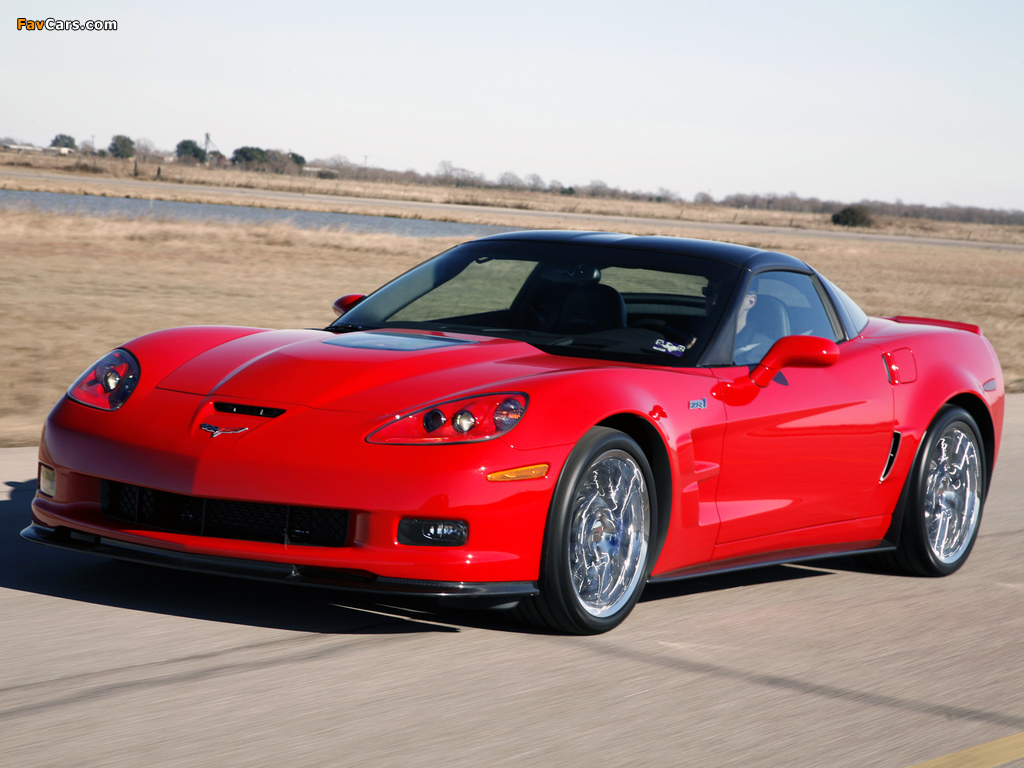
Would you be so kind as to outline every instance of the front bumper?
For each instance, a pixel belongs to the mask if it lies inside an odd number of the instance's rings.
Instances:
[[[362,414],[293,408],[284,417],[262,420],[218,413],[218,425],[251,427],[250,431],[213,437],[199,428],[209,406],[207,398],[159,391],[150,394],[146,420],[120,411],[110,414],[62,400],[48,418],[40,450],[40,461],[55,469],[56,489],[52,497],[38,493],[32,504],[34,540],[138,561],[144,551],[148,562],[230,574],[242,569],[259,578],[289,581],[328,579],[348,588],[432,594],[451,594],[496,589],[519,594],[522,588],[501,585],[535,583],[539,577],[543,535],[551,494],[571,445],[524,450],[499,439],[477,444],[437,446],[368,445],[361,437],[380,419]],[[348,514],[350,534],[346,546],[315,546],[201,536],[146,526],[103,514],[101,487],[108,480],[195,498],[336,509]],[[468,539],[463,546],[413,546],[399,542],[399,522],[408,519],[468,522]],[[542,463],[551,466],[546,477],[510,482],[489,482],[488,473]]]
[[[343,569],[213,556],[167,550],[156,547],[130,543],[64,528],[53,528],[33,523],[20,532],[27,541],[69,550],[96,554],[133,562],[204,573],[268,581],[329,587],[352,591],[416,596],[477,597],[522,597],[539,593],[534,582],[444,582],[380,577],[370,573]]]

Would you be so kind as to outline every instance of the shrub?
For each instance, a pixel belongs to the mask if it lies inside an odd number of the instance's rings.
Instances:
[[[832,215],[832,223],[838,225],[850,227],[870,227],[873,222],[872,218],[866,207],[862,205],[855,205],[846,207]]]
[[[72,136],[65,134],[57,134],[51,142],[50,147],[74,149],[76,148],[75,140]]]
[[[267,158],[266,151],[258,147],[244,146],[234,150],[231,159],[232,165],[239,165],[246,169],[250,169],[254,166],[266,164]]]
[[[207,159],[207,152],[201,147],[194,140],[186,139],[178,143],[176,147],[176,155],[178,159],[183,161],[187,160],[201,163],[205,163]]]
[[[109,153],[115,157],[122,158],[132,158],[135,154],[135,150],[134,141],[125,135],[114,135],[108,148]]]

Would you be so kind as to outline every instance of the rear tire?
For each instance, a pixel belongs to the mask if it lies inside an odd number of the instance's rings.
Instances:
[[[565,464],[552,499],[545,534],[539,595],[522,601],[517,608],[518,617],[531,624],[568,634],[595,634],[611,630],[625,619],[639,598],[652,566],[650,546],[655,539],[656,511],[652,472],[648,461],[636,442],[620,431],[596,426],[579,441]]]
[[[939,413],[929,428],[908,482],[909,486],[898,549],[893,554],[894,564],[905,572],[925,576],[945,576],[958,570],[967,559],[977,538],[986,492],[986,460],[978,426],[969,413],[958,407],[946,406]]]

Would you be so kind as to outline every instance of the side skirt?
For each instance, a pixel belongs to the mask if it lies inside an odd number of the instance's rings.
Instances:
[[[771,552],[766,554],[700,564],[680,569],[650,578],[647,583],[663,583],[715,573],[726,573],[768,566],[817,560],[831,557],[868,554],[894,550],[896,546],[885,539],[880,542],[854,542],[846,545],[810,547]]]

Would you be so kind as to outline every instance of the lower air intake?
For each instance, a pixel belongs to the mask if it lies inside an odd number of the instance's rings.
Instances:
[[[103,483],[102,510],[106,516],[145,527],[191,535],[250,541],[297,545],[340,547],[348,543],[349,513],[344,510],[201,498],[166,492],[129,484],[108,481]]]

